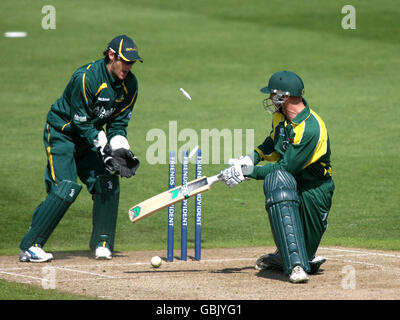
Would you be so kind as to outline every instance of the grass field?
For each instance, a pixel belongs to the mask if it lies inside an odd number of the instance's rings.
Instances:
[[[87,300],[89,297],[69,294],[68,293],[58,292],[54,290],[48,290],[28,285],[29,284],[19,284],[8,282],[9,281],[0,280],[0,300]]]
[[[165,211],[132,226],[126,213],[130,206],[166,189],[168,173],[166,164],[151,165],[146,160],[147,149],[155,142],[146,140],[147,133],[154,128],[162,129],[168,135],[169,121],[177,121],[179,131],[189,127],[200,134],[201,129],[254,129],[254,144],[261,143],[269,131],[271,118],[262,108],[263,95],[259,91],[273,72],[284,69],[295,71],[303,78],[306,88],[306,96],[311,106],[325,120],[331,139],[336,190],[328,228],[321,244],[400,250],[399,142],[398,123],[399,115],[399,22],[400,8],[394,0],[374,2],[363,0],[352,1],[356,11],[356,30],[344,30],[341,25],[343,7],[348,1],[264,1],[260,0],[148,1],[50,1],[56,10],[56,30],[44,30],[41,26],[43,1],[18,1],[2,0],[0,17],[1,70],[0,104],[1,116],[0,193],[0,254],[19,254],[18,246],[30,223],[33,210],[45,198],[44,177],[46,158],[42,142],[42,134],[45,118],[50,106],[61,94],[73,71],[80,66],[100,57],[109,40],[119,34],[126,33],[135,39],[145,63],[133,66],[141,88],[129,129],[128,138],[142,164],[137,176],[122,182],[116,245],[117,250],[139,250],[162,249],[166,247],[167,216]],[[271,245],[273,241],[266,216],[261,181],[252,181],[231,190],[218,183],[203,198],[203,247],[225,247]],[[92,203],[89,194],[84,190],[63,219],[46,246],[49,251],[87,250],[90,236]],[[24,39],[6,39],[2,33],[10,30],[25,30],[29,36]],[[204,175],[213,175],[226,166],[222,163],[204,165]],[[178,90],[182,86],[192,95],[192,101],[186,100]],[[194,233],[189,228],[189,246],[193,246]],[[182,140],[177,142],[180,149],[187,141]],[[189,224],[195,220],[190,215]]]

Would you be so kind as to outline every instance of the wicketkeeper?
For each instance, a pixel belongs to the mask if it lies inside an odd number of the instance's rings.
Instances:
[[[303,96],[304,92],[303,82],[297,74],[287,71],[282,71],[273,74],[270,78],[267,86],[261,89],[262,93],[269,94],[268,98],[264,100],[265,109],[273,114],[272,129],[269,136],[253,152],[246,156],[230,160],[230,167],[222,171],[222,179],[230,188],[250,178],[264,181],[265,204],[277,251],[260,257],[255,264],[257,269],[277,268],[284,271],[289,277],[289,281],[296,283],[309,281],[308,274],[316,273],[321,265],[326,259],[315,256],[322,237],[327,227],[327,218],[331,207],[334,188],[330,158],[330,143],[328,134],[325,124],[318,114],[310,108]],[[263,160],[271,162],[262,166],[256,165]]]
[[[70,206],[76,199],[82,188],[77,182],[77,177],[85,184],[93,199],[93,228],[89,246],[95,253],[96,259],[111,259],[114,245],[120,191],[119,176],[129,178],[135,175],[139,165],[139,160],[133,153],[127,139],[127,128],[138,93],[138,82],[131,70],[134,63],[138,61],[143,62],[134,41],[126,35],[121,35],[111,40],[104,53],[104,57],[81,67],[74,72],[62,96],[51,106],[44,129],[44,143],[48,161],[45,173],[46,198],[34,211],[31,225],[20,244],[20,262],[43,262],[53,259],[53,254],[45,252],[42,248]]]

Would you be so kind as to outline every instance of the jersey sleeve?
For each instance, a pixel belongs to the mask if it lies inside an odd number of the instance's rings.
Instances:
[[[273,119],[272,122],[272,127],[269,135],[256,149],[255,147],[255,151],[258,155],[261,162],[261,160],[265,160],[270,162],[274,162],[280,159],[280,154],[275,150],[274,143],[275,130],[277,126],[280,122],[284,120],[284,116],[282,114],[278,113],[274,113]]]
[[[266,175],[275,170],[281,169],[287,171],[293,175],[295,175],[300,171],[307,166],[317,146],[319,139],[319,133],[310,131],[304,133],[299,141],[294,141],[288,145],[288,147],[286,151],[278,161],[274,163],[269,163],[263,166],[255,166],[252,172],[249,176],[255,179],[264,179]]]
[[[138,91],[138,87],[136,77],[131,81],[130,85],[125,87],[127,92],[126,98],[124,100],[124,104],[113,114],[108,122],[106,127],[108,140],[117,135],[121,135],[122,136],[127,137],[127,128],[132,115],[133,109],[137,99]]]
[[[280,157],[279,153],[275,151],[274,147],[274,143],[272,137],[272,132],[264,141],[263,143],[258,146],[255,150],[259,157],[260,161],[262,160],[271,161],[269,162],[277,161]]]
[[[67,90],[70,92],[70,99],[71,113],[72,125],[80,137],[84,138],[91,146],[94,140],[97,138],[99,131],[95,127],[91,115],[91,111],[93,107],[94,90],[91,85],[86,73],[76,73],[71,80]]]

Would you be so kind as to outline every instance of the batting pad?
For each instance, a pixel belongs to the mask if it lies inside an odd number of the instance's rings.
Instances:
[[[310,267],[307,254],[302,226],[299,214],[299,201],[296,189],[298,185],[292,175],[285,171],[281,170],[276,170],[266,176],[264,183],[264,191],[266,198],[266,208],[275,242],[279,250],[282,260],[285,274],[289,274],[294,267],[298,265],[302,267],[306,272],[310,272]]]
[[[119,202],[120,188],[118,176],[110,174],[97,176],[93,205],[93,226],[91,239],[89,244],[91,249],[94,250],[100,241],[101,242],[106,241],[112,251],[113,250],[117,219]]]
[[[26,250],[35,244],[38,244],[43,247],[54,230],[70,206],[76,199],[82,188],[82,186],[69,180],[63,180],[54,188],[50,192],[44,202],[41,203],[36,209],[33,215],[32,224],[28,232],[22,240],[20,246],[21,249]]]

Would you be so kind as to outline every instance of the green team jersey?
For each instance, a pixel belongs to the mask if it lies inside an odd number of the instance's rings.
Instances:
[[[269,136],[254,150],[254,171],[247,176],[257,179],[264,179],[267,174],[274,170],[281,169],[285,170],[292,174],[298,182],[306,182],[326,180],[331,178],[332,171],[330,161],[330,142],[326,127],[323,121],[308,105],[307,101],[303,99],[305,107],[291,122],[287,121],[282,113],[276,111],[273,115],[272,130]],[[263,160],[273,162],[262,166],[255,165]]]
[[[113,78],[108,70],[104,59],[100,59],[81,67],[74,72],[63,94],[52,106],[50,111],[47,116],[47,122],[53,127],[67,135],[75,136],[79,136],[91,145],[105,125],[108,140],[117,135],[121,135],[126,137],[127,133],[126,129],[132,114],[133,107],[137,98],[138,85],[137,80],[134,74],[129,72],[123,81],[117,80]]]

